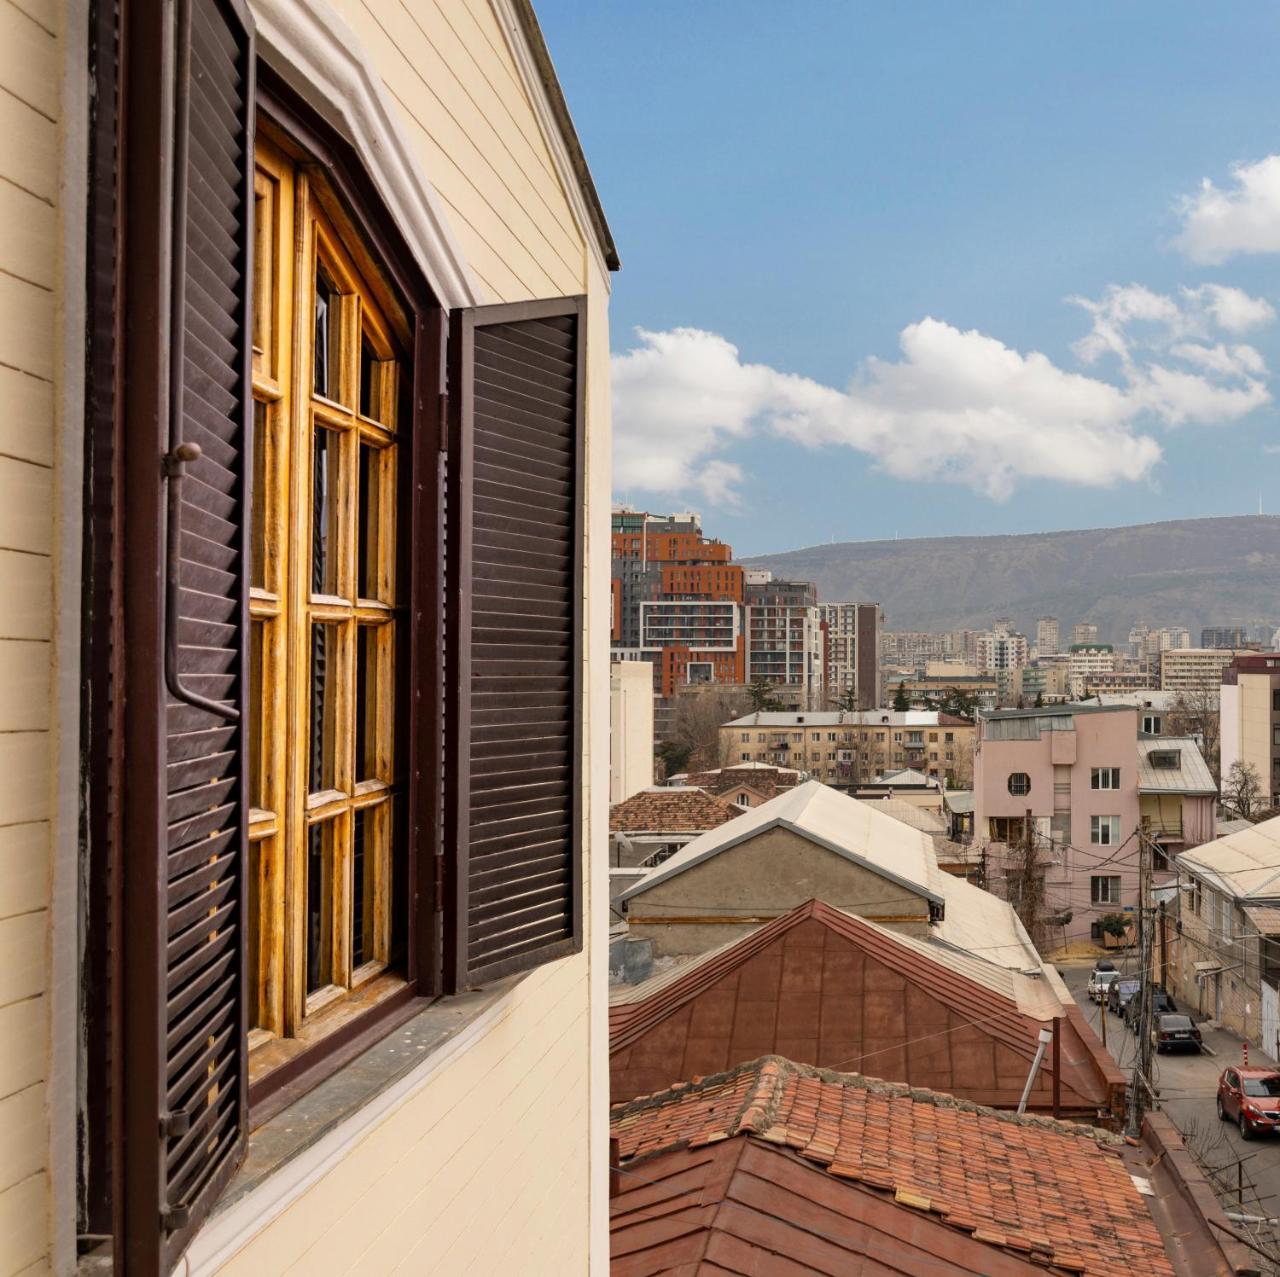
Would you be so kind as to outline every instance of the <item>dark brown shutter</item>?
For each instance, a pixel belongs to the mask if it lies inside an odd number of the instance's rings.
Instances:
[[[456,421],[450,507],[456,652],[447,654],[455,700],[453,716],[456,820],[449,833],[457,861],[448,974],[453,987],[477,985],[575,951],[581,946],[581,708],[585,306],[579,298],[476,309],[456,317],[450,395]]]
[[[159,125],[156,143],[171,154],[173,181],[168,202],[161,180],[151,246],[136,194],[152,175],[146,155],[133,164],[130,242],[131,311],[128,402],[130,477],[126,522],[132,554],[126,564],[126,675],[124,972],[126,1064],[124,1270],[130,1275],[168,1272],[240,1162],[247,1128],[245,1004],[247,842],[245,776],[248,473],[250,415],[253,42],[247,13],[229,0],[181,0],[176,9],[172,63],[156,37],[139,36],[143,66],[172,91],[152,102],[172,101],[171,133]],[[149,276],[142,255],[153,257],[156,277],[168,287],[146,297]],[[152,363],[167,394],[152,392],[148,383]]]

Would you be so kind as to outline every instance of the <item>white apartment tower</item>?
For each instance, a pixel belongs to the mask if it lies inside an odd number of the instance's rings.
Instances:
[[[1038,656],[1055,655],[1060,651],[1061,640],[1060,623],[1058,618],[1050,616],[1036,618],[1036,650]]]

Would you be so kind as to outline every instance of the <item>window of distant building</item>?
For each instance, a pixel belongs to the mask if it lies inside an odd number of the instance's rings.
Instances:
[[[1118,790],[1120,786],[1120,768],[1092,768],[1091,772],[1090,787],[1094,790]]]
[[[1160,735],[1162,728],[1162,718],[1158,715],[1144,715],[1142,722],[1142,729],[1143,733],[1151,735]]]
[[[1120,816],[1091,816],[1091,841],[1092,845],[1106,846],[1118,844],[1120,837]]]
[[[1031,783],[1029,775],[1023,772],[1014,772],[1009,775],[1007,783],[1008,790],[1011,795],[1019,796],[1029,794],[1031,787]]]
[[[1096,905],[1119,905],[1121,895],[1121,875],[1095,875],[1090,878],[1091,890],[1091,904]]]

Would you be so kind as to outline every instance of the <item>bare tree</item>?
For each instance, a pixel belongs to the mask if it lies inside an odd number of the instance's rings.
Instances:
[[[1220,725],[1219,690],[1216,684],[1205,683],[1179,693],[1168,710],[1166,728],[1170,735],[1191,735],[1200,737],[1202,752],[1216,782],[1220,779]]]
[[[691,771],[712,770],[737,761],[728,734],[720,731],[722,725],[750,711],[750,697],[740,689],[714,687],[685,689],[675,694],[670,738],[673,743],[689,750],[685,769]]]
[[[1242,818],[1249,819],[1259,809],[1262,787],[1257,768],[1253,764],[1240,760],[1233,762],[1223,782],[1221,794],[1223,805]]]

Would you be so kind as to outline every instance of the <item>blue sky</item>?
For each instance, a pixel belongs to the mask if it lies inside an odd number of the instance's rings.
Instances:
[[[1280,102],[1274,72],[1280,10],[1263,4],[802,3],[539,0],[538,12],[624,261],[611,306],[618,464],[614,496],[654,510],[693,507],[744,555],[837,539],[1045,530],[1257,510],[1258,492],[1280,513],[1280,454],[1272,370],[1280,355],[1280,159]]]

